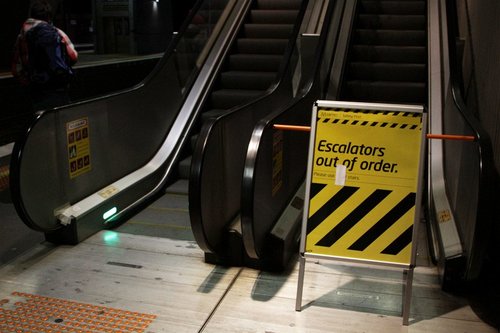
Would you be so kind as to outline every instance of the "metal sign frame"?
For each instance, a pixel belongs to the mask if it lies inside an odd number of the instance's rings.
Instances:
[[[306,259],[311,258],[363,263],[373,265],[380,265],[404,269],[404,287],[402,309],[403,325],[408,325],[412,291],[413,273],[416,263],[418,228],[420,217],[420,206],[422,199],[422,194],[425,148],[427,116],[422,106],[414,105],[330,101],[320,101],[315,102],[313,108],[306,180],[305,204],[302,223],[302,230],[300,244],[299,273],[296,302],[296,311],[301,311]],[[311,188],[314,170],[314,155],[316,154],[318,112],[325,109],[329,112],[344,112],[341,117],[347,117],[349,112],[353,113],[361,118],[366,115],[375,114],[386,116],[388,114],[407,117],[420,118],[420,124],[419,128],[412,128],[420,131],[420,138],[416,140],[420,147],[415,147],[417,167],[417,173],[413,179],[415,188],[414,199],[414,211],[412,225],[407,229],[411,231],[410,253],[408,262],[382,260],[352,256],[345,256],[326,253],[318,253],[306,250],[308,231],[308,223],[310,219]],[[335,161],[335,175],[328,175],[340,188],[344,188],[347,167],[345,161],[338,165]],[[380,124],[375,121],[373,123],[380,127],[393,128],[398,127],[407,129],[407,124],[385,123]],[[358,121],[336,119],[336,126],[340,126],[358,124]],[[350,126],[348,133],[355,132],[356,127]],[[390,172],[391,164],[388,164],[384,171]],[[374,209],[375,204],[367,209]],[[335,213],[335,209],[327,213]],[[362,121],[363,125],[370,122]],[[320,222],[327,221],[326,217]],[[316,221],[315,227],[320,223]],[[348,142],[352,138],[348,137]],[[325,143],[324,148],[329,143]],[[332,168],[332,163],[328,166]],[[381,131],[386,129],[377,129]]]

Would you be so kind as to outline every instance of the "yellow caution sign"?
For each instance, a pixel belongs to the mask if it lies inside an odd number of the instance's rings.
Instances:
[[[379,105],[373,109],[356,108],[316,107],[316,122],[312,132],[310,166],[307,223],[303,229],[306,235],[304,252],[338,257],[409,265],[412,257],[412,240],[420,162],[420,154],[422,138],[422,113],[395,110],[392,106],[385,110]]]
[[[66,123],[67,146],[68,154],[69,175],[71,179],[81,175],[91,170],[89,124],[88,118],[83,118]]]

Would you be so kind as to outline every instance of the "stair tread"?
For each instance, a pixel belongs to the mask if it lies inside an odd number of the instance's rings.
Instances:
[[[369,80],[348,80],[347,83],[352,84],[367,84],[375,86],[396,86],[400,85],[415,86],[424,86],[427,84],[424,82],[402,81],[396,81],[376,80],[377,81]]]
[[[228,71],[221,73],[221,88],[229,88],[233,89],[237,88],[242,89],[267,89],[276,77],[276,72],[267,72],[245,71]]]
[[[294,24],[296,20],[298,14],[298,10],[284,9],[276,9],[272,10],[264,9],[252,9],[250,15],[250,22],[255,23],[262,23],[279,24],[283,23]]]
[[[348,67],[349,79],[352,80],[360,79],[365,80],[371,80],[378,81],[376,80],[393,81],[409,81],[413,82],[424,81],[426,80],[427,73],[425,64],[399,63],[383,63],[361,62],[351,62]]]
[[[362,0],[360,3],[360,13],[374,13],[397,14],[425,14],[426,10],[426,5],[425,1],[384,1]]]
[[[255,38],[239,38],[237,41],[237,48],[240,53],[249,54],[282,54],[288,44],[288,39],[277,39],[271,38],[267,39]]]
[[[378,102],[407,103],[412,103],[422,104],[426,103],[427,97],[427,88],[426,83],[420,82],[401,82],[379,81],[373,81],[356,80],[346,82],[343,92],[342,100]]]
[[[245,24],[244,30],[246,38],[280,38],[278,39],[288,38],[293,29],[293,24],[256,24],[252,23],[250,24]]]
[[[282,55],[272,54],[230,54],[229,64],[230,68],[236,70],[247,70],[270,71],[275,72],[277,67],[279,66],[282,60]]]
[[[263,9],[298,9],[300,8],[302,4],[302,0],[275,0],[271,1],[267,0],[257,0],[257,7]]]
[[[373,30],[369,29],[356,29],[354,36],[354,43],[362,45],[382,45],[405,46],[426,46],[426,32],[418,30],[397,30],[377,29]]]
[[[425,15],[409,15],[411,14],[403,15],[379,14],[360,14],[358,17],[357,28],[384,29],[396,29],[401,30],[405,29],[410,30],[410,29],[417,30],[426,30],[426,19]]]

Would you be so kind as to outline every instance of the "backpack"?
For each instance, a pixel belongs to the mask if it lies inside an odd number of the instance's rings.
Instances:
[[[30,81],[36,84],[48,84],[56,86],[63,86],[69,83],[73,75],[73,71],[70,65],[65,46],[60,35],[55,27],[49,23],[41,22],[27,31],[25,36],[28,50],[28,60],[29,64],[27,69]]]

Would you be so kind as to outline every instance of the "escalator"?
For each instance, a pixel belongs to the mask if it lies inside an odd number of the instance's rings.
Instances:
[[[169,45],[164,56],[155,69],[143,82],[132,88],[105,96],[42,112],[21,139],[16,142],[11,165],[11,189],[17,212],[29,227],[45,233],[47,240],[56,243],[75,244],[104,228],[111,228],[149,199],[160,193],[169,180],[193,129],[221,68],[230,68],[223,61],[234,43],[244,22],[251,22],[247,28],[262,33],[262,26],[256,26],[260,19],[265,24],[265,18],[276,14],[273,8],[257,9],[272,1],[203,0],[197,2],[179,33]],[[227,101],[237,104],[262,92],[247,86],[240,99],[212,96],[213,107],[229,108]],[[277,1],[289,7],[280,13],[280,17],[296,16],[297,12],[289,9],[290,1]],[[277,53],[282,51],[286,40],[270,42]],[[252,41],[239,38],[238,42],[241,51]],[[229,72],[219,81],[228,82],[234,80]]]
[[[202,131],[205,138],[203,147],[199,146],[199,154],[191,176],[191,183],[200,190],[190,196],[190,213],[195,237],[210,261],[232,263],[231,255],[240,252],[242,242],[244,249],[240,262],[272,270],[284,268],[296,249],[303,197],[303,184],[308,139],[306,135],[273,130],[273,124],[285,124],[304,125],[309,123],[311,108],[315,100],[327,98],[354,101],[396,103],[427,104],[427,7],[425,1],[385,1],[362,0],[355,2],[342,1],[328,2],[329,7],[320,36],[316,55],[300,64],[305,75],[296,94],[274,97],[282,103],[269,99],[266,106],[267,112],[262,111],[263,106],[251,106],[237,114],[215,120]],[[226,161],[240,161],[243,148],[232,145],[237,136],[248,131],[247,126],[231,133],[228,129],[255,119],[259,109],[261,118],[256,122],[251,122],[252,132],[247,149],[244,163]],[[219,177],[209,177],[209,170],[220,170]],[[234,170],[244,167],[242,176]],[[304,44],[308,41],[305,33],[301,39]]]
[[[458,33],[456,1],[444,0],[439,2],[414,1],[358,1],[352,10],[345,7],[336,49],[326,90],[313,93],[316,98],[339,99],[352,101],[415,104],[424,105],[429,115],[429,131],[434,134],[449,134],[468,135],[476,139],[472,142],[453,140],[428,140],[427,201],[425,206],[431,256],[438,264],[443,290],[460,290],[478,280],[484,272],[494,271],[496,254],[493,235],[495,210],[492,198],[498,178],[495,172],[491,143],[489,137],[473,113],[467,108],[462,97],[460,71],[460,51],[456,44]],[[304,105],[298,100],[272,113],[258,122],[254,129],[247,153],[241,192],[241,219],[246,252],[250,257],[271,262],[271,267],[284,267],[286,256],[275,256],[284,243],[293,250],[293,241],[286,242],[282,235],[284,229],[293,230],[300,222],[304,193],[303,183],[308,136],[298,132],[281,132],[273,129],[274,124],[306,125],[308,121],[301,113],[309,114],[315,97],[308,97],[306,92]]]
[[[440,113],[442,106],[432,98],[443,93],[429,88],[428,67],[427,37],[436,33],[434,27],[428,30],[427,1],[377,1],[373,0],[301,1],[271,0],[245,1],[204,0],[197,3],[180,33],[170,45],[154,72],[136,87],[110,95],[41,113],[24,138],[16,143],[11,166],[11,188],[17,211],[27,225],[45,233],[47,240],[56,243],[75,244],[104,228],[112,228],[164,190],[165,186],[180,178],[189,179],[189,205],[192,231],[208,262],[229,265],[245,265],[273,270],[284,269],[296,251],[303,198],[308,134],[276,131],[273,124],[307,125],[313,103],[317,99],[336,99],[370,102],[424,104]],[[436,193],[432,193],[435,214],[452,213],[461,225],[474,229],[476,225],[468,220],[485,214],[484,185],[488,180],[482,177],[484,159],[467,159],[468,154],[479,155],[470,148],[447,145],[448,152],[458,149],[470,166],[478,193],[468,190],[465,183],[448,185],[454,192],[452,207],[444,209],[436,207]],[[441,246],[439,255],[445,261],[459,261],[449,279],[472,279],[479,274],[484,247],[476,250],[487,229],[482,227],[472,237],[466,238],[464,248],[458,232],[451,255]],[[464,171],[447,164],[448,179],[464,179]],[[438,220],[435,240],[451,238],[439,231],[448,221]],[[304,23],[322,22],[312,35],[303,27]],[[464,202],[478,205],[476,214],[464,210]],[[451,129],[478,133],[461,123]],[[482,153],[485,148],[473,146]]]
[[[427,104],[427,38],[426,1],[385,1],[361,0],[359,3],[352,33],[352,38],[340,95],[341,100],[353,101]]]
[[[205,261],[218,264],[246,266],[269,270],[280,270],[285,268],[288,260],[292,255],[297,229],[284,226],[273,245],[267,240],[269,221],[275,222],[276,214],[282,207],[281,203],[289,198],[289,193],[296,190],[296,174],[292,177],[279,170],[273,174],[272,165],[278,164],[302,176],[305,159],[279,161],[271,159],[285,149],[302,156],[306,147],[292,138],[298,145],[290,146],[286,138],[270,136],[266,143],[257,148],[251,134],[256,131],[263,119],[274,116],[298,102],[303,101],[289,113],[296,122],[307,121],[313,100],[321,96],[322,82],[328,77],[327,73],[339,34],[338,28],[345,1],[310,1],[293,53],[292,60],[286,67],[286,72],[279,84],[273,91],[255,102],[233,112],[210,119],[203,125],[193,158],[190,177],[189,206],[192,229],[198,244],[205,253]],[[262,190],[248,189],[247,152],[255,153],[258,148],[264,148],[265,165],[258,170],[263,180],[250,179],[250,185],[262,185]],[[248,229],[249,219],[244,209],[251,202],[256,204],[258,227]],[[260,252],[250,252],[248,244],[254,236],[259,238],[258,245],[266,246],[266,253],[260,256]],[[253,195],[255,200],[247,198]],[[273,153],[273,147],[278,149]]]
[[[208,95],[207,100],[202,109],[201,119],[196,128],[199,132],[202,122],[207,119],[225,114],[232,108],[246,103],[261,96],[278,81],[280,73],[280,67],[287,52],[294,29],[301,17],[302,0],[282,1],[259,0],[253,3],[238,35],[232,46]],[[191,138],[192,144],[187,146],[184,152],[183,160],[179,163],[178,176],[186,185],[189,178],[192,152],[198,136],[195,130]]]
[[[192,184],[197,184],[199,191],[190,198],[191,219],[197,240],[208,256],[215,262],[231,262],[228,256],[239,251],[241,241],[244,246],[243,261],[250,266],[255,265],[269,269],[283,269],[296,248],[303,195],[301,194],[306,165],[307,136],[280,132],[273,129],[272,125],[276,123],[303,125],[309,123],[311,108],[315,100],[327,98],[361,101],[423,104],[427,101],[426,1],[361,1],[356,3],[340,1],[328,2],[329,7],[319,39],[318,53],[301,64],[304,76],[297,93],[290,99],[288,94],[278,103],[271,100],[267,103],[268,115],[261,111],[262,116],[255,124],[246,154],[241,184],[238,177],[225,170],[238,170],[242,164],[217,161],[240,160],[241,148],[223,146],[236,139],[236,133],[221,132],[233,126],[255,118],[257,107],[250,107],[235,116],[217,119],[206,132],[204,157],[199,157],[196,165],[201,171],[192,172]],[[215,180],[203,175],[203,170],[220,169],[221,175]],[[219,193],[218,186],[233,183],[231,190],[223,193],[231,193],[231,198]],[[303,34],[302,42],[307,43],[307,34]],[[223,217],[220,212],[230,212]],[[249,130],[245,127],[239,134]]]
[[[280,131],[273,128],[273,124],[309,125],[312,105],[317,99],[333,99],[360,102],[381,102],[386,103],[427,104],[427,44],[426,1],[365,1],[361,0],[338,5],[343,8],[341,22],[336,33],[330,34],[329,45],[335,49],[334,53],[326,53],[322,59],[318,59],[316,72],[329,74],[328,80],[322,79],[321,74],[315,74],[298,99],[260,120],[254,130],[247,153],[242,184],[241,214],[243,238],[248,255],[266,262],[269,269],[285,268],[287,260],[298,252],[299,226],[301,222],[304,199],[304,179],[306,170],[307,150],[309,135],[298,132]],[[277,249],[282,251],[281,255],[276,255]]]

